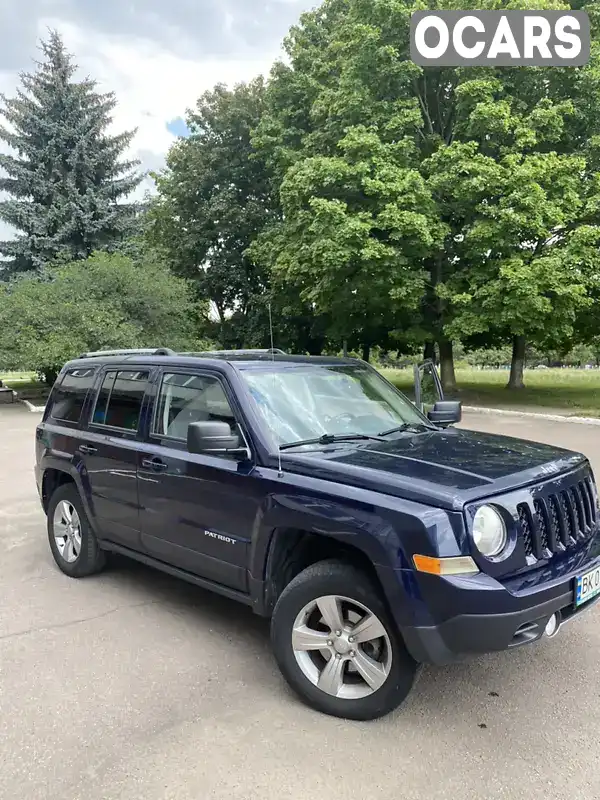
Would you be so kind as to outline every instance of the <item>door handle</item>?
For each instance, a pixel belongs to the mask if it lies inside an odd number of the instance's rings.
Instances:
[[[97,448],[94,447],[89,445],[82,445],[78,448],[81,453],[86,454],[93,454],[97,452]]]
[[[142,459],[142,466],[146,468],[157,472],[164,471],[168,469],[168,465],[163,462],[157,458],[150,459]]]

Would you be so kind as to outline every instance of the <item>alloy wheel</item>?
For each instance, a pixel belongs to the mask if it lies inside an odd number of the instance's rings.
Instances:
[[[54,513],[53,522],[53,534],[57,549],[63,560],[68,563],[72,563],[76,561],[81,551],[82,540],[81,531],[81,524],[79,516],[73,504],[65,500],[61,500],[57,505]]]
[[[305,677],[312,683],[327,694],[343,699],[357,699],[369,696],[382,687],[390,672],[392,657],[391,643],[382,621],[364,605],[344,596],[329,595],[317,598],[306,605],[297,616],[292,629],[292,647],[296,661]]]

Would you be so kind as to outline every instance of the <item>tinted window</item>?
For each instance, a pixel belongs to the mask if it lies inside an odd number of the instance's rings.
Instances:
[[[137,431],[139,423],[142,402],[148,383],[149,373],[137,371],[115,371],[106,373],[98,395],[92,421],[98,425],[104,425],[125,430]]]
[[[239,433],[234,415],[222,385],[216,377],[180,374],[165,374],[162,381],[153,430],[155,434],[186,441],[189,423],[200,421],[224,421],[231,425],[233,433]]]
[[[97,398],[93,415],[93,422],[99,424],[105,424],[107,406],[117,373],[116,371],[106,373],[102,382]]]
[[[88,390],[92,388],[94,377],[94,369],[80,369],[67,372],[59,385],[54,389],[51,402],[50,415],[54,419],[71,422],[79,421]]]

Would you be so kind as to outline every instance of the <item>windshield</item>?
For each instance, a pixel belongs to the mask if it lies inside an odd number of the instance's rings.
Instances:
[[[404,423],[423,425],[424,419],[412,404],[371,369],[360,366],[337,365],[327,366],[306,364],[289,368],[275,366],[271,369],[243,370],[242,375],[275,441],[276,446],[327,435],[359,434],[378,435]]]

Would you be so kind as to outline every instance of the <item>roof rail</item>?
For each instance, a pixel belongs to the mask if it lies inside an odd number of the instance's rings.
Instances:
[[[174,351],[169,348],[148,348],[144,349],[128,349],[108,350],[89,352],[81,354],[78,358],[91,358],[111,356],[148,355],[155,356],[172,356],[176,355]]]
[[[225,350],[203,351],[196,355],[211,356],[223,356],[246,355],[286,355],[285,352],[277,348],[273,348],[271,349],[243,349]]]

